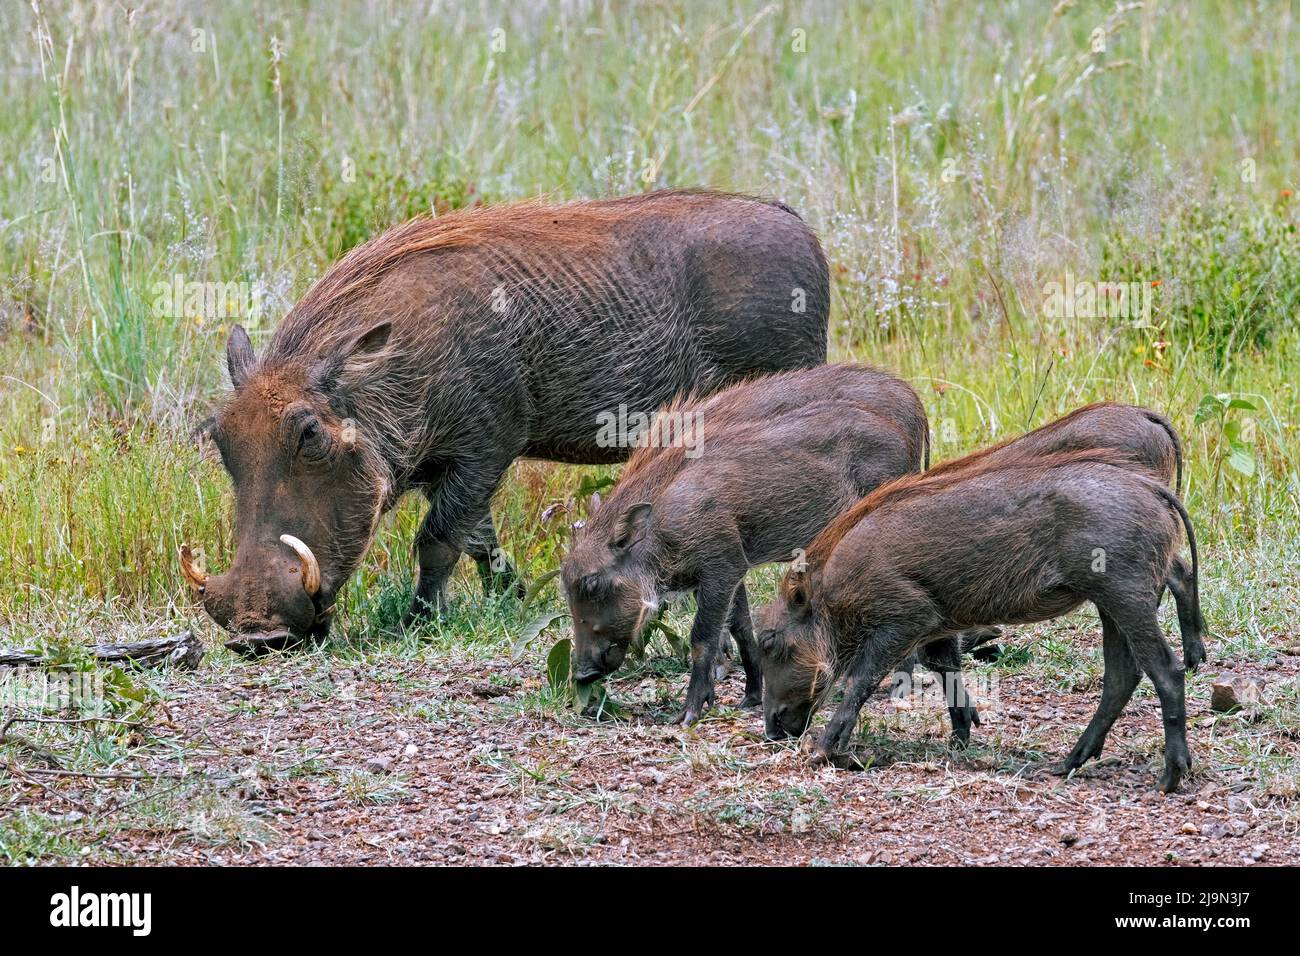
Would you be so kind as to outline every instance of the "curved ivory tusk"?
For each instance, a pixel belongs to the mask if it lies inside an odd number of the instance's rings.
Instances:
[[[194,565],[193,555],[188,545],[183,543],[179,549],[179,554],[182,571],[184,576],[193,589],[200,594],[205,593],[208,574]]]
[[[304,588],[309,595],[313,596],[319,591],[321,580],[319,565],[311,549],[299,539],[289,534],[281,534],[280,541],[293,550],[301,562]]]

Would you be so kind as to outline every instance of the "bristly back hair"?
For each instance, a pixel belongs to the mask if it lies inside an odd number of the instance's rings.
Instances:
[[[880,507],[942,490],[962,482],[995,472],[1034,469],[1046,470],[1080,464],[1105,464],[1132,470],[1137,463],[1128,456],[1112,449],[1080,449],[1043,455],[1026,454],[1009,460],[1005,458],[990,459],[987,450],[943,464],[925,472],[907,475],[879,487],[836,518],[812,541],[805,554],[810,570],[822,567],[841,540],[869,514]]]
[[[440,216],[417,216],[348,251],[307,291],[278,328],[271,346],[281,358],[302,350],[309,335],[324,332],[321,320],[341,312],[370,290],[394,267],[421,253],[499,243],[506,239],[520,240],[544,248],[555,241],[558,229],[567,243],[601,245],[609,235],[605,228],[626,218],[629,212],[668,198],[697,197],[710,200],[723,196],[774,205],[799,218],[790,207],[762,198],[702,189],[681,188],[656,190],[631,196],[591,201],[578,200],[556,203],[543,196],[514,203],[481,205]]]

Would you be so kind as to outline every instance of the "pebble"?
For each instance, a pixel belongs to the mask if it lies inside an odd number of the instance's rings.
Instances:
[[[1213,711],[1220,713],[1230,713],[1257,705],[1260,700],[1260,688],[1258,682],[1245,678],[1236,677],[1217,682],[1212,685],[1210,706]]]

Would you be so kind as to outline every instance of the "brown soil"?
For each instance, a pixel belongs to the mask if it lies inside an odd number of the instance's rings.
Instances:
[[[902,708],[880,695],[870,703],[862,752],[867,771],[812,769],[798,745],[763,742],[760,714],[723,709],[689,731],[660,723],[684,677],[615,682],[611,693],[628,705],[629,721],[582,720],[538,700],[537,666],[468,660],[345,662],[318,654],[172,676],[170,715],[117,771],[185,776],[156,782],[44,777],[23,789],[21,804],[70,821],[75,842],[81,805],[113,825],[86,855],[91,862],[283,864],[547,863],[710,864],[1293,864],[1300,863],[1296,782],[1265,781],[1239,753],[1262,732],[1247,715],[1217,716],[1208,711],[1211,676],[1229,671],[1277,688],[1297,679],[1300,657],[1282,656],[1272,662],[1209,666],[1189,684],[1189,736],[1196,766],[1179,794],[1164,797],[1154,790],[1162,748],[1158,704],[1149,689],[1140,690],[1111,735],[1104,758],[1067,781],[1050,774],[1049,765],[1067,752],[1096,706],[1098,687],[1050,688],[1032,673],[1002,678],[966,753],[946,747],[946,719],[938,705],[916,697]],[[1284,732],[1267,744],[1293,768],[1300,743]],[[737,701],[741,684],[734,674],[719,691],[721,701]],[[141,816],[152,786],[161,808]]]

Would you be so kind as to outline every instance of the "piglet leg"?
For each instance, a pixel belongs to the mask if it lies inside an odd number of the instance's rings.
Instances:
[[[722,627],[726,620],[739,579],[731,576],[726,584],[716,578],[702,579],[697,590],[697,611],[691,630],[691,673],[684,709],[675,722],[689,727],[709,708],[714,705],[716,694],[713,668],[716,660]]]
[[[842,700],[835,710],[814,747],[813,764],[834,763],[846,752],[862,708],[892,668],[894,663],[910,652],[916,640],[899,634],[878,630],[863,636],[851,660],[847,673],[847,684]]]

